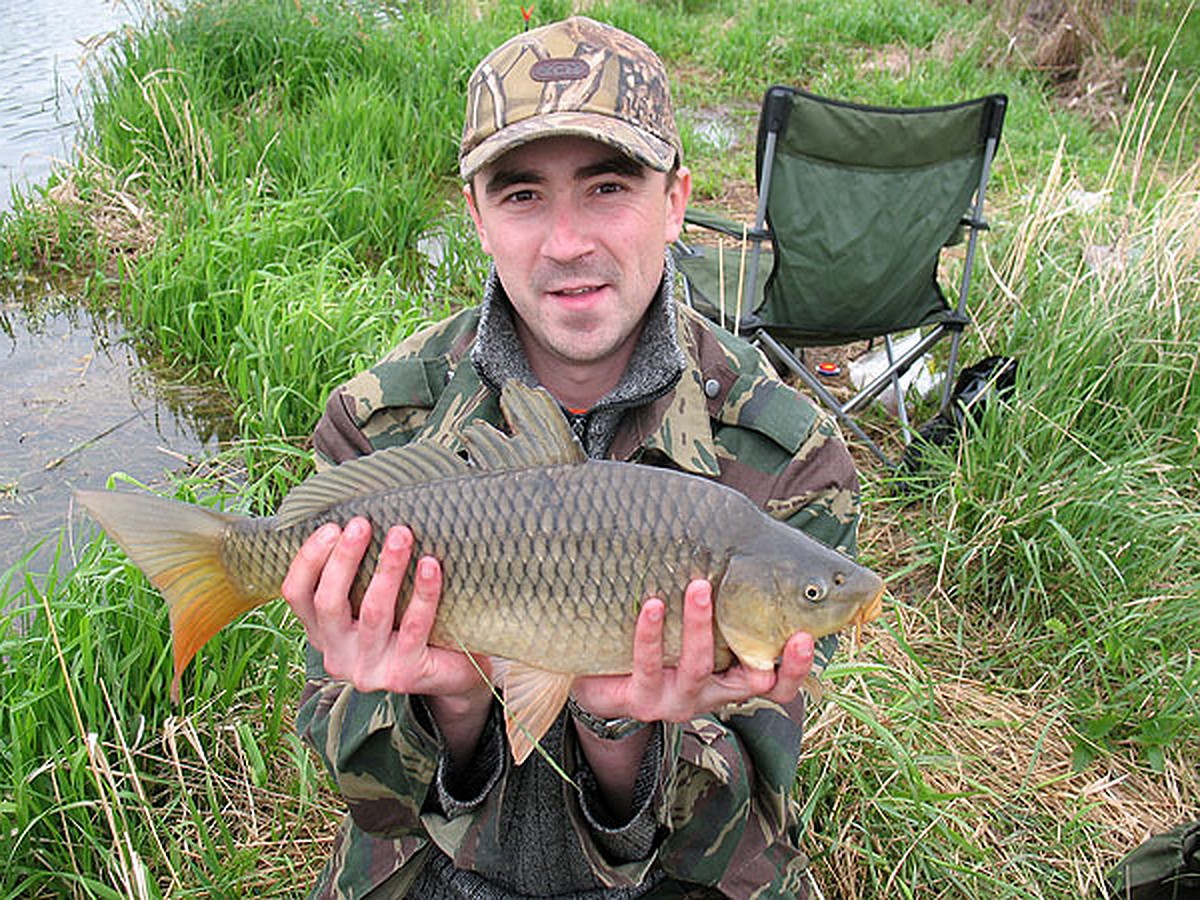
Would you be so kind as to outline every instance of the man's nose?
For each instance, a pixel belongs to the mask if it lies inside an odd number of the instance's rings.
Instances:
[[[572,203],[559,203],[551,210],[542,250],[546,257],[562,261],[576,259],[589,253],[594,249],[594,239],[582,213]]]

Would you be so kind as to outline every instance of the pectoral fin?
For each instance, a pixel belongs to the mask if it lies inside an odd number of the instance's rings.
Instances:
[[[554,723],[566,702],[575,676],[532,667],[513,661],[493,660],[493,670],[503,687],[503,701],[506,717],[506,730],[513,759],[517,765],[522,764]]]
[[[746,667],[757,670],[766,670],[773,669],[779,657],[781,647],[776,644],[762,639],[753,633],[732,627],[728,623],[720,622],[721,633],[736,657]]]
[[[806,692],[809,698],[812,703],[818,703],[823,699],[824,695],[823,687],[817,675],[809,674],[802,679],[801,685],[801,689]]]

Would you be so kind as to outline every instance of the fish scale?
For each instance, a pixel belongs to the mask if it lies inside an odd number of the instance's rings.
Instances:
[[[755,669],[772,668],[790,634],[803,630],[819,637],[878,615],[884,586],[876,574],[759,510],[741,493],[713,481],[673,470],[587,459],[549,394],[511,382],[501,393],[501,407],[513,434],[473,421],[460,434],[468,459],[439,444],[421,441],[380,451],[315,476],[291,492],[273,517],[255,518],[232,515],[148,495],[105,491],[79,491],[77,497],[165,595],[171,612],[176,692],[182,672],[207,639],[243,612],[277,597],[289,566],[303,542],[322,524],[364,516],[372,523],[372,539],[356,577],[350,600],[356,613],[389,526],[406,523],[414,533],[414,555],[399,592],[397,622],[410,595],[416,558],[431,554],[442,562],[443,584],[430,643],[492,656],[502,676],[511,752],[519,764],[550,725],[579,675],[629,673],[639,607],[650,594],[664,599],[664,662],[674,663],[681,649],[683,595],[690,580],[706,577],[713,585],[714,669],[725,668],[734,658]]]
[[[742,496],[707,481],[683,477],[673,492],[661,492],[661,471],[621,464],[595,463],[584,466],[547,467],[521,477],[466,477],[427,487],[401,489],[328,511],[328,520],[344,523],[357,514],[372,522],[373,536],[356,585],[357,603],[376,564],[384,533],[391,523],[405,522],[414,533],[414,555],[399,596],[408,598],[416,558],[427,553],[443,561],[443,586],[435,641],[454,648],[464,642],[475,651],[508,658],[539,657],[556,670],[593,674],[629,671],[635,618],[629,612],[650,593],[663,597],[672,619],[680,610],[687,581],[702,576],[718,582],[732,549],[728,536],[719,536],[705,523],[731,520],[738,505],[749,527],[763,518]],[[230,570],[257,569],[254,582],[281,583],[295,551],[321,520],[275,532],[269,520],[255,528],[231,529],[228,542]],[[672,661],[679,654],[679,629],[668,629],[666,652]],[[606,512],[607,497],[625,497],[619,522]],[[274,552],[267,552],[273,536],[280,539]],[[628,559],[629,565],[610,565],[613,559]]]

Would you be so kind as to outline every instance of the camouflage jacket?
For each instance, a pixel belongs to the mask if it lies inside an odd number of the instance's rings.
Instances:
[[[556,808],[574,832],[595,885],[612,893],[580,892],[577,896],[704,896],[687,892],[698,885],[712,886],[708,895],[753,898],[803,897],[806,859],[800,850],[792,790],[800,749],[804,708],[803,695],[792,705],[753,700],[680,725],[660,725],[646,764],[656,769],[641,812],[652,821],[648,839],[630,842],[620,828],[608,829],[588,807],[586,792],[560,790]],[[716,479],[743,491],[767,511],[848,554],[854,554],[859,495],[853,464],[832,420],[779,380],[758,351],[681,306],[673,318],[687,365],[672,389],[648,405],[625,411],[608,451],[609,458],[676,468]],[[418,698],[383,693],[363,694],[326,676],[315,653],[309,653],[309,675],[297,723],[301,734],[322,758],[348,803],[350,814],[338,835],[333,856],[313,897],[403,897],[424,862],[439,851],[461,868],[485,871],[508,865],[500,818],[515,771],[499,762],[468,804],[447,797],[440,781],[440,737]],[[469,360],[480,312],[473,307],[409,337],[381,362],[334,391],[313,437],[321,466],[422,437],[455,446],[458,429],[474,416],[501,425],[498,399]],[[580,769],[571,729],[561,729],[564,766],[574,777]],[[823,666],[836,648],[836,637],[818,643],[818,666]],[[654,892],[623,893],[622,888],[656,882]],[[491,755],[507,761],[501,729],[495,729],[502,748]],[[535,754],[520,769],[543,763]]]

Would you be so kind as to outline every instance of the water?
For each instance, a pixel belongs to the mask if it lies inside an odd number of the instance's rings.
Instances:
[[[232,421],[225,403],[211,391],[176,380],[170,374],[146,365],[137,355],[118,321],[85,314],[72,298],[56,295],[52,288],[38,288],[36,300],[10,295],[0,303],[0,374],[5,389],[0,398],[0,572],[21,558],[47,537],[41,549],[32,553],[30,571],[45,571],[63,524],[81,524],[80,514],[72,508],[71,493],[77,487],[102,487],[113,473],[123,473],[145,484],[161,485],[168,475],[218,451],[220,442],[232,437]]]
[[[13,288],[0,288],[0,463],[0,573],[27,556],[31,572],[45,571],[54,558],[56,540],[69,520],[83,521],[72,508],[71,491],[78,487],[102,487],[113,472],[123,472],[147,484],[162,484],[167,474],[215,452],[221,439],[231,437],[229,412],[208,393],[144,363],[132,349],[119,322],[88,314],[77,300],[54,285],[19,280]],[[98,44],[96,37],[136,18],[126,7],[99,0],[0,0],[0,214],[12,208],[11,187],[26,192],[46,179],[56,161],[69,160],[87,105],[80,62]]]
[[[11,209],[11,187],[27,191],[30,185],[44,182],[55,161],[69,161],[86,108],[83,65],[104,41],[106,35],[137,18],[128,7],[103,0],[0,0],[0,210]]]

